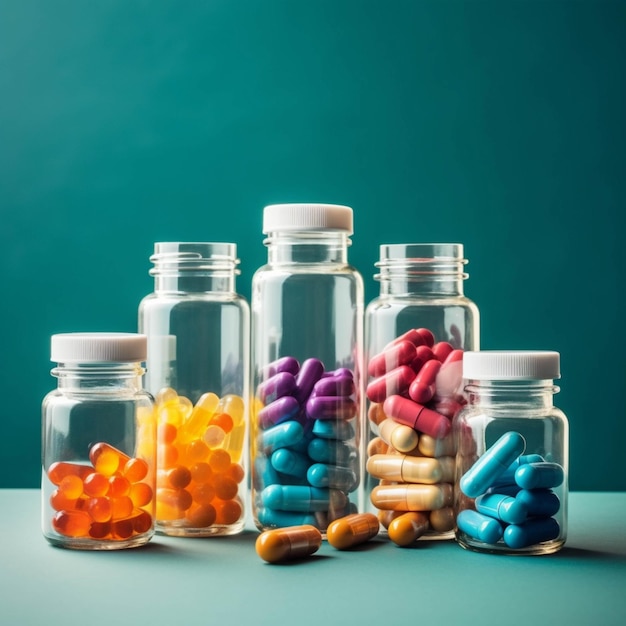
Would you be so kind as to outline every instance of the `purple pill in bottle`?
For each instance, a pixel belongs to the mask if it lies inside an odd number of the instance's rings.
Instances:
[[[304,404],[310,395],[315,384],[322,376],[324,369],[323,364],[319,359],[311,358],[304,361],[296,378],[296,382],[297,388],[294,395],[300,403]]]
[[[309,399],[306,404],[306,415],[312,419],[328,419],[347,420],[353,418],[356,414],[356,405],[352,399],[339,396],[317,396]]]
[[[286,396],[276,400],[269,404],[259,411],[258,416],[260,425],[264,428],[292,419],[299,413],[300,406],[297,400],[292,396]]]
[[[292,394],[296,387],[296,380],[293,374],[286,372],[281,372],[269,378],[258,386],[257,391],[258,396],[264,404],[268,404],[282,397],[287,396]]]
[[[295,376],[299,372],[300,368],[299,362],[293,357],[289,356],[285,356],[274,361],[267,366],[264,372],[264,378],[268,378],[283,372],[287,372]]]
[[[350,396],[354,391],[354,383],[352,377],[342,376],[333,376],[320,379],[314,386],[312,393],[315,396]]]

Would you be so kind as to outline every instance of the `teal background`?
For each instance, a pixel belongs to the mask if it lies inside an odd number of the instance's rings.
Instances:
[[[571,430],[571,488],[578,490],[624,490],[623,451],[626,439],[626,413],[622,398],[626,376],[623,303],[625,260],[621,244],[626,196],[626,4],[622,2],[485,2],[329,0],[310,1],[98,2],[3,0],[0,4],[0,340],[1,487],[37,487],[40,477],[40,402],[56,382],[49,375],[49,335],[58,332],[97,330],[134,331],[139,300],[152,290],[148,258],[156,240],[221,240],[237,242],[242,263],[239,291],[249,297],[251,274],[265,259],[261,230],[262,206],[273,202],[320,201],[349,204],[355,211],[355,233],[349,259],[365,276],[367,302],[378,293],[372,277],[380,243],[450,241],[464,243],[470,263],[466,292],[480,307],[483,349],[552,349],[562,352],[562,391],[555,401],[569,415]]]

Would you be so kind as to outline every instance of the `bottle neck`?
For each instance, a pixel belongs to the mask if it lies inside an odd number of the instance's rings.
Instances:
[[[501,381],[469,380],[465,388],[468,395],[468,403],[472,405],[491,406],[501,406],[522,405],[531,409],[549,409],[554,406],[553,399],[554,394],[559,392],[559,387],[554,385],[553,380],[527,380]]]
[[[318,264],[323,263],[347,265],[347,249],[351,242],[346,232],[335,232],[313,231],[311,232],[270,232],[264,242],[268,249],[268,261],[269,265],[292,264]]]
[[[58,388],[66,391],[81,392],[110,393],[136,393],[142,389],[142,377],[145,372],[140,363],[78,363],[66,364],[60,363],[50,373],[58,379]]]
[[[155,279],[155,293],[196,293],[211,292],[234,293],[236,275],[240,274],[237,268],[239,261],[236,256],[236,245],[228,243],[191,243],[170,242],[155,244],[155,252],[150,259],[154,265],[150,273]]]
[[[380,260],[376,265],[381,272],[373,277],[380,282],[380,295],[434,297],[459,297],[464,295],[462,282],[469,276],[462,270],[467,262],[463,257],[463,247],[459,244],[393,244],[381,246]]]

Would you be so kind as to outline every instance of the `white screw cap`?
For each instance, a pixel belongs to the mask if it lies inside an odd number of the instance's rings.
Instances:
[[[51,361],[59,363],[82,362],[98,363],[135,362],[142,362],[146,360],[147,354],[147,339],[146,335],[131,333],[74,333],[56,334],[51,337]]]
[[[311,231],[323,230],[344,231],[351,235],[353,231],[353,211],[350,207],[341,205],[298,203],[294,204],[280,204],[265,206],[263,214],[263,233],[277,232]]]
[[[546,380],[560,378],[560,353],[551,351],[469,351],[463,354],[463,378],[471,380]]]

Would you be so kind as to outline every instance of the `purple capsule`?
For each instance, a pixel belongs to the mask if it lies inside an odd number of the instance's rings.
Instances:
[[[333,372],[331,373],[335,376],[340,377],[348,377],[352,379],[353,379],[353,373],[349,368],[341,367],[343,368],[339,368]]]
[[[307,416],[313,419],[329,420],[327,419],[347,420],[353,418],[356,414],[356,405],[352,399],[339,396],[316,396],[309,399],[306,404],[306,410]]]
[[[297,400],[292,396],[286,396],[276,400],[269,404],[259,411],[258,417],[261,427],[265,428],[294,418],[300,410],[300,406]]]
[[[353,379],[345,376],[332,376],[334,377],[322,378],[314,385],[312,393],[315,396],[350,396],[354,391],[354,384]]]
[[[324,371],[324,365],[319,359],[311,358],[304,361],[296,378],[297,388],[294,395],[300,403],[304,404],[310,395],[315,384],[321,377]]]
[[[282,397],[287,396],[292,394],[296,387],[296,380],[293,374],[286,372],[281,372],[269,378],[258,386],[257,391],[258,396],[264,404],[268,404]]]
[[[290,356],[285,356],[274,361],[265,368],[264,374],[265,374],[264,378],[268,378],[283,372],[287,372],[295,376],[299,372],[300,366],[298,360]]]

